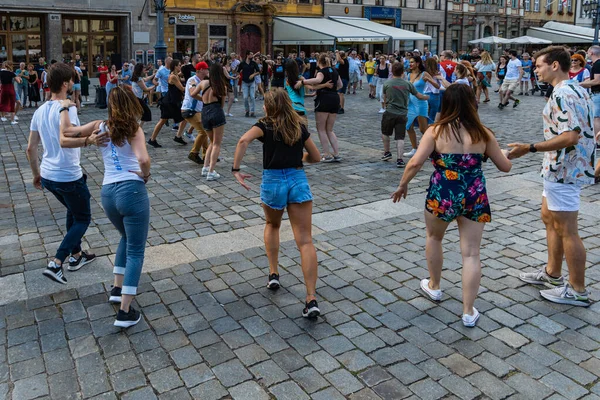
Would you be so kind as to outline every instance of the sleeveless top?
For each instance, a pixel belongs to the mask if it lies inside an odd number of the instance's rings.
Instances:
[[[181,105],[183,98],[183,94],[177,86],[173,84],[168,84],[168,88],[166,98],[167,96],[168,102],[168,103],[173,104],[179,107]]]
[[[197,112],[201,112],[203,105],[202,101],[196,99],[191,96],[190,93],[193,90],[192,85],[200,85],[201,81],[195,74],[190,78],[189,78],[186,84],[184,98],[181,107],[182,110],[192,110]],[[200,96],[203,94],[200,92]]]
[[[379,78],[382,79],[387,79],[389,76],[389,67],[388,69],[387,64],[385,64],[386,66],[384,69],[381,69],[379,65],[377,68],[377,73]]]
[[[323,74],[323,79],[321,83],[326,83],[330,80],[333,84],[333,88],[329,88],[325,87],[317,90],[317,96],[326,93],[333,93],[337,95],[337,89],[336,89],[339,76],[338,72],[334,68],[330,67],[326,67],[318,70],[317,73],[320,72]]]
[[[134,94],[137,98],[142,99],[143,97],[144,92],[143,91],[140,87],[137,82],[134,82],[132,85],[132,90]],[[138,77],[138,82],[142,81],[143,84],[143,81],[141,77],[139,79]]]
[[[349,80],[349,61],[347,57],[342,65],[341,62],[338,67],[338,72],[341,79],[344,79]]]
[[[418,79],[414,82],[413,81],[413,85],[418,92],[422,94],[423,93],[424,93],[426,82],[423,78],[424,74],[425,73],[421,73]],[[410,82],[410,73],[408,76]]]
[[[285,82],[285,88],[291,100],[294,110],[298,112],[306,112],[304,104],[305,91],[304,86],[301,86],[299,90],[295,90],[293,87],[289,86],[287,79]]]
[[[126,139],[122,146],[117,146],[110,141],[104,147],[100,147],[103,158],[105,171],[104,174],[103,185],[132,180],[143,181],[141,177],[129,171],[139,171],[140,167],[137,159],[128,141]],[[105,123],[101,123],[100,128],[102,133],[107,131]]]

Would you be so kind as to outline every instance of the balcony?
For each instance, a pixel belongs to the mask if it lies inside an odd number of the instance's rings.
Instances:
[[[475,13],[478,15],[497,15],[499,9],[497,4],[485,4],[481,3],[479,4],[475,4]]]

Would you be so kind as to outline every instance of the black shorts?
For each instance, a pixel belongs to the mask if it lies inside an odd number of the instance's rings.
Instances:
[[[160,101],[161,119],[173,119],[175,123],[178,123],[184,120],[181,114],[181,104],[174,104],[166,102],[164,96],[162,96]]]
[[[138,98],[139,103],[142,108],[143,112],[141,119],[141,121],[146,122],[150,122],[152,119],[152,115],[151,111],[146,103],[146,100]]]
[[[223,109],[220,103],[212,103],[203,106],[201,117],[203,127],[206,131],[210,131],[216,128],[226,124],[225,114]]]
[[[381,127],[381,131],[383,135],[390,136],[394,133],[394,140],[404,140],[406,132],[407,116],[405,115],[395,114],[387,111],[382,115]]]
[[[315,99],[315,112],[332,113],[337,114],[340,108],[340,100],[339,95],[335,92],[321,92]]]

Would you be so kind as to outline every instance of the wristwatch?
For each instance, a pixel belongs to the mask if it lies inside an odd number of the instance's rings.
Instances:
[[[59,114],[63,112],[63,111],[67,111],[70,109],[67,107],[63,107],[59,109]]]
[[[536,149],[534,144],[530,144],[529,151],[531,153],[536,153],[537,151],[537,149]]]

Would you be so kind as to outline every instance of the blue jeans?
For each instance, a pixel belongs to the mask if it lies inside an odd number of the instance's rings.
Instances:
[[[261,189],[261,201],[271,209],[284,210],[289,203],[302,203],[314,200],[304,169],[300,168],[287,168],[285,169],[267,169],[263,170]]]
[[[78,254],[81,250],[81,240],[87,229],[91,221],[90,194],[86,182],[87,176],[83,174],[83,177],[73,182],[56,182],[41,178],[42,186],[53,194],[61,204],[67,208],[66,221],[67,232],[54,257],[62,262],[71,254]]]
[[[17,95],[20,100],[23,107],[27,106],[26,105],[27,100],[28,96],[28,84],[24,85],[20,84],[18,85],[17,86]]]
[[[427,93],[425,94],[429,96],[429,100],[427,100],[428,104],[428,116],[431,124],[435,121],[435,117],[438,112],[440,112],[441,106],[441,94],[439,93]]]
[[[117,86],[118,85],[108,82],[107,81],[106,88],[106,93],[107,97],[106,101],[108,106],[108,100],[110,92],[115,86]]]
[[[135,180],[130,180],[103,185],[101,192],[102,205],[105,210],[106,215],[121,235],[121,239],[117,249],[113,273],[124,276],[124,281],[122,289],[122,294],[136,295],[143,264],[147,236],[148,234],[150,209],[148,195],[144,182]]]
[[[596,118],[600,118],[600,94],[592,94],[591,99],[592,97],[593,105],[593,117]]]
[[[253,113],[255,112],[255,85],[254,81],[249,83],[242,81],[242,89],[244,101],[245,111]]]

